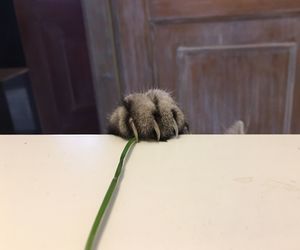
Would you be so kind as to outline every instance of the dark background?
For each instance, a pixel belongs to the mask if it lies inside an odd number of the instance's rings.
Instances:
[[[55,0],[1,0],[0,13],[0,101],[0,133],[32,133],[30,132],[49,134],[77,134],[100,133],[91,72],[90,63],[82,11],[80,0],[59,1]],[[11,119],[11,128],[7,130],[7,125]],[[35,125],[29,130],[29,124]]]
[[[25,64],[25,59],[21,43],[20,36],[14,9],[13,2],[10,0],[1,0],[0,15],[0,68],[15,67],[25,67],[26,63]]]

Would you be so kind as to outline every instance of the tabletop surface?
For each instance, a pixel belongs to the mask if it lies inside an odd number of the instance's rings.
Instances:
[[[119,189],[99,235],[97,249],[112,250],[145,250],[179,249],[232,250],[264,249],[281,250],[300,250],[300,136],[221,136],[187,135],[167,142],[141,142],[135,145],[126,162]],[[83,249],[93,221],[116,168],[120,154],[127,141],[116,137],[105,135],[92,135],[88,136],[0,136],[0,250],[75,250]]]

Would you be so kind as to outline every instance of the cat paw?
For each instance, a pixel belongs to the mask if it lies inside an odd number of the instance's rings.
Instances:
[[[122,137],[127,139],[133,137],[134,137],[138,140],[152,140],[165,141],[175,136],[188,132],[188,126],[183,113],[172,98],[169,93],[158,89],[152,89],[145,93],[139,93],[131,94],[125,97],[122,102],[122,105],[118,106],[110,116],[109,121],[108,132]]]

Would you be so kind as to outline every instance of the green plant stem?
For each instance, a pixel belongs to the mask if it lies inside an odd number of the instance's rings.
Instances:
[[[85,248],[85,250],[92,250],[93,244],[94,246],[94,241],[103,217],[107,208],[109,204],[113,193],[118,182],[118,180],[122,170],[124,160],[131,146],[136,142],[135,138],[131,138],[127,143],[121,154],[119,162],[114,176],[106,193],[98,212],[90,232],[89,235]]]

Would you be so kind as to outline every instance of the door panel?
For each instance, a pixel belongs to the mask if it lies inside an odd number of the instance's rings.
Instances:
[[[190,117],[200,117],[191,123],[191,129],[200,133],[221,133],[235,121],[240,119],[244,121],[249,132],[254,131],[259,131],[256,133],[290,133],[292,102],[293,98],[292,93],[294,86],[295,50],[295,44],[281,43],[276,44],[257,44],[233,46],[189,47],[181,47],[177,49],[178,75],[179,82],[177,88],[180,103],[185,107],[189,107],[185,113]]]
[[[191,0],[183,1],[159,0],[140,1],[134,0],[115,0],[113,9],[117,44],[123,89],[132,91],[149,88],[149,81],[153,82],[152,86],[166,89],[172,91],[187,115],[193,133],[220,133],[236,120],[242,119],[246,124],[248,133],[300,133],[300,86],[299,69],[300,17],[298,13],[300,6],[300,1],[264,1],[248,0],[243,2],[230,0],[198,1]]]
[[[191,129],[196,133],[220,133],[236,120],[241,119],[247,123],[249,133],[289,133],[292,122],[292,103],[293,103],[297,62],[297,46],[300,40],[300,33],[297,28],[300,24],[299,18],[280,19],[210,22],[187,24],[158,25],[154,30],[155,38],[153,42],[156,68],[156,82],[161,88],[175,89],[179,100],[191,120]],[[216,105],[215,101],[218,101],[220,105]],[[254,112],[253,107],[258,107]],[[194,98],[189,97],[193,93]]]

